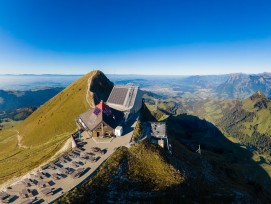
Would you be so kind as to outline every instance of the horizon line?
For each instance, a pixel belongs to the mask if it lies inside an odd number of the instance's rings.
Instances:
[[[114,76],[118,75],[127,76],[170,76],[179,76],[183,77],[190,76],[211,76],[228,75],[240,74],[247,75],[254,75],[267,74],[271,74],[271,72],[250,73],[240,72],[234,72],[232,73],[212,74],[198,74],[182,75],[178,74],[178,75],[157,74],[126,74],[108,73],[103,73],[106,75],[110,75]],[[30,74],[0,74],[0,76],[83,76],[88,73],[82,74],[55,74],[51,73],[51,74],[46,73],[42,74],[34,74],[28,73]]]

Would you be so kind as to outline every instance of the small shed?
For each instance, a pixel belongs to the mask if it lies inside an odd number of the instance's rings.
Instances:
[[[123,132],[123,127],[121,126],[117,126],[115,129],[115,135],[118,136],[122,136]]]

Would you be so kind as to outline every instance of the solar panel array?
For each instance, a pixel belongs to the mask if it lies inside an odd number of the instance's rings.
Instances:
[[[95,115],[100,115],[98,114],[102,111],[100,109],[96,107],[93,112]]]
[[[125,101],[126,96],[128,91],[128,88],[116,87],[114,87],[107,102],[110,103],[114,104],[123,105]]]
[[[105,115],[106,114],[108,116],[110,116],[112,113],[110,109],[111,108],[107,108],[103,111]]]

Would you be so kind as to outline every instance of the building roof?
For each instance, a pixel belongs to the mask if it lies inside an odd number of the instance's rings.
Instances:
[[[153,122],[149,123],[151,124],[151,136],[159,138],[164,137],[166,137],[166,123],[164,122]]]
[[[80,115],[79,117],[85,125],[90,131],[92,131],[97,128],[98,125],[102,122],[106,123],[108,125],[112,128],[114,129],[120,124],[124,117],[124,114],[121,112],[116,110],[109,107],[101,101],[94,109],[89,110],[86,112]]]
[[[118,110],[123,111],[131,109],[134,105],[139,88],[138,86],[130,85],[117,85],[115,86],[114,86],[107,101],[107,105]]]
[[[105,103],[104,104],[102,100],[98,105],[96,105],[97,108],[103,111],[108,108],[109,108]]]

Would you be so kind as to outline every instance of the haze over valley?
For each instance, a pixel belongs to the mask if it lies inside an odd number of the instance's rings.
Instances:
[[[107,77],[116,84],[121,85],[132,84],[140,86],[143,91],[155,93],[161,97],[178,97],[197,100],[208,99],[231,99],[235,98],[240,99],[244,99],[250,96],[257,91],[260,91],[268,97],[271,96],[271,73],[251,74],[245,74],[237,73],[236,74],[199,76],[167,76],[129,75],[119,75],[107,74]],[[81,75],[7,75],[9,76],[2,75],[0,78],[0,111],[9,111],[20,108],[38,107],[68,86],[75,80],[81,77]]]

